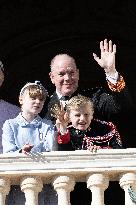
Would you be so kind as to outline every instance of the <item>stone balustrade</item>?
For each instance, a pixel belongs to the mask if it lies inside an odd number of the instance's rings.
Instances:
[[[86,182],[88,188],[92,194],[92,200],[91,205],[104,205],[104,193],[105,189],[109,186],[109,181],[118,181],[125,194],[125,205],[134,205],[135,203],[130,197],[128,190],[131,187],[136,192],[136,148],[129,149],[99,150],[98,149],[97,153],[92,153],[88,151],[82,151],[84,150],[76,151],[64,152],[62,151],[48,152],[40,154],[32,154],[28,155],[13,153],[4,154],[0,154],[0,205],[5,205],[5,199],[6,195],[8,195],[11,185],[19,185],[23,193],[24,191],[26,201],[25,205],[38,205],[38,193],[41,192],[43,185],[51,183],[56,191],[58,196],[58,205],[70,205],[70,193],[74,188],[75,182]]]

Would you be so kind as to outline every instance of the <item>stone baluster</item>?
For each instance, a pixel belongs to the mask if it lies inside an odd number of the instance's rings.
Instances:
[[[127,174],[123,174],[120,179],[120,184],[121,188],[123,188],[125,192],[125,205],[135,205],[136,203],[136,202],[133,202],[130,197],[128,190],[130,187],[130,185],[135,193],[136,193],[136,174],[132,173],[125,173]]]
[[[9,193],[10,189],[10,180],[9,179],[4,177],[5,178],[0,178],[0,205],[5,205],[5,199],[7,194]]]
[[[107,176],[103,174],[94,174],[87,176],[87,188],[89,188],[91,190],[92,194],[92,200],[91,205],[104,205],[104,193],[105,189],[107,189],[109,185],[109,180]]]
[[[58,205],[70,205],[70,192],[74,189],[75,181],[73,177],[71,176],[56,176],[54,179],[53,184],[54,188],[57,192],[58,196]]]
[[[38,205],[38,193],[42,190],[43,186],[43,184],[41,178],[39,177],[26,176],[22,178],[20,186],[21,186],[21,190],[25,193],[25,196],[26,200],[25,205]]]

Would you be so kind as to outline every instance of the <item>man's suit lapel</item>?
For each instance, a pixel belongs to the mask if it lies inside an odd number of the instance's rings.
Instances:
[[[47,119],[49,119],[53,120],[52,113],[51,109],[52,109],[55,104],[60,104],[59,99],[55,91],[52,96],[50,98],[48,105],[48,110],[46,116]]]

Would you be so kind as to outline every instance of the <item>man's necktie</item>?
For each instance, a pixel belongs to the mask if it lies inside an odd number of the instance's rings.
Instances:
[[[66,107],[67,101],[71,98],[68,96],[63,96],[60,98],[60,102],[61,101],[65,111]]]
[[[60,99],[60,100],[65,101],[69,100],[71,98],[68,96],[62,96]]]

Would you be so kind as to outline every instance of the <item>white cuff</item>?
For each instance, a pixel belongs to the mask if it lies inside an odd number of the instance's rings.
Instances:
[[[113,74],[115,75],[106,75],[106,79],[110,81],[111,83],[116,84],[118,80],[118,77],[119,75],[117,71]]]

